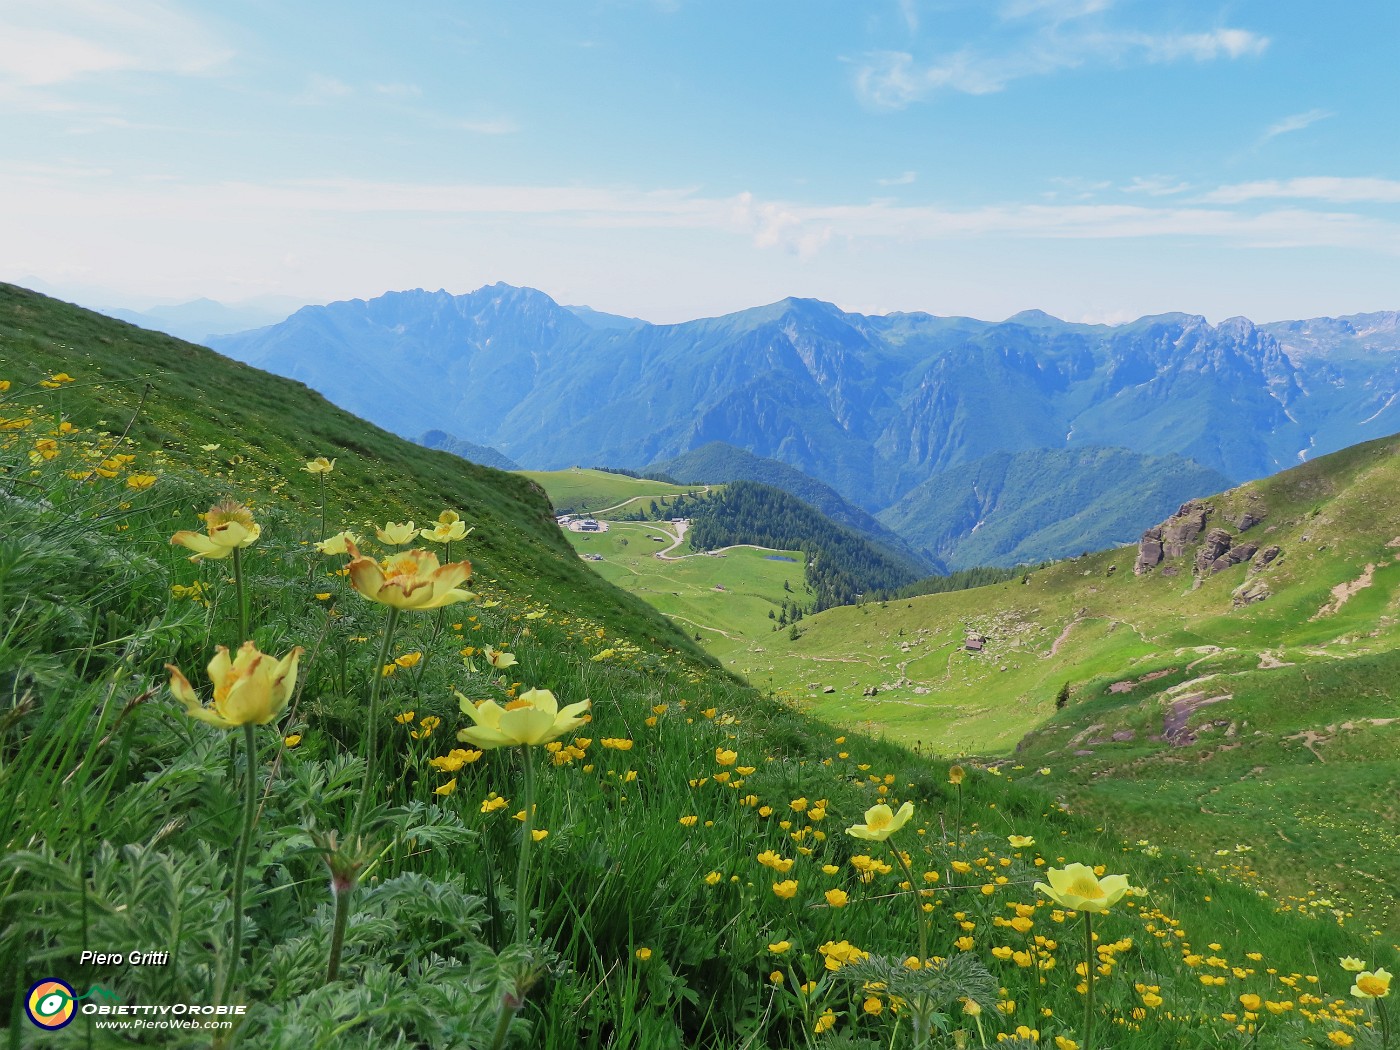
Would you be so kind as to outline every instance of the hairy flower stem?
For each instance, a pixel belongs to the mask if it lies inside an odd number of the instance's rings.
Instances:
[[[1095,985],[1095,956],[1093,944],[1092,921],[1092,912],[1084,911],[1084,918],[1086,953],[1086,996],[1083,1050],[1093,1050],[1094,997]]]
[[[337,980],[339,971],[349,913],[350,899],[354,890],[353,882],[343,886],[334,880],[335,910],[332,937],[327,968],[326,983]]]
[[[920,969],[928,964],[928,929],[929,921],[928,914],[923,910],[922,896],[913,876],[912,868],[901,851],[886,841],[904,873],[913,893],[913,897],[919,941],[919,957]],[[928,1003],[926,995],[921,995],[914,1017],[914,1025],[915,1047],[923,1046],[928,1034]]]
[[[235,546],[232,551],[238,633],[236,641],[239,645],[248,640],[248,632],[247,611],[245,601],[242,565],[241,548]]]
[[[390,606],[378,657],[373,667],[368,717],[368,737],[365,769],[359,798],[357,802],[349,841],[353,844],[359,840],[369,799],[373,773],[377,765],[378,735],[380,717],[379,704],[384,676],[384,671],[400,611],[396,606]]]
[[[530,909],[528,895],[529,860],[533,841],[534,780],[533,759],[528,744],[521,748],[524,770],[524,811],[525,815],[516,881],[516,939],[518,944],[524,945],[527,939]]]
[[[1383,1050],[1389,1050],[1391,1043],[1391,1034],[1388,1013],[1385,1001],[1382,997],[1375,1000],[1381,1025],[1382,1039],[1382,1046]]]
[[[246,770],[244,790],[244,813],[243,826],[233,867],[232,903],[233,907],[233,932],[231,942],[231,957],[223,991],[218,1000],[218,1005],[226,1005],[231,997],[241,959],[243,932],[243,891],[246,878],[246,864],[253,831],[256,805],[256,773],[257,769],[255,727],[253,723],[245,723],[243,727],[246,758]]]
[[[323,542],[326,538],[326,507],[324,493],[326,474],[322,472],[318,474],[319,479],[318,490],[319,514],[320,521],[319,526],[319,540]]]

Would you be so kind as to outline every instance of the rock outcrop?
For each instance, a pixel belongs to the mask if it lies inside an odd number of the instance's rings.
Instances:
[[[1235,607],[1239,608],[1265,600],[1271,595],[1271,590],[1265,580],[1255,579],[1241,585],[1232,592],[1232,600]]]
[[[1213,527],[1207,535],[1204,544],[1196,551],[1195,562],[1195,571],[1198,576],[1208,574],[1214,562],[1229,550],[1233,537],[1227,530]]]
[[[1144,532],[1139,544],[1139,554],[1134,566],[1134,573],[1140,576],[1152,570],[1166,558],[1180,557],[1201,533],[1205,526],[1208,509],[1204,503],[1193,500],[1182,505],[1174,515],[1162,524],[1149,529]]]

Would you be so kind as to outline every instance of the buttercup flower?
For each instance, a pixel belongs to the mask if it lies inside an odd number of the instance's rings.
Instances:
[[[568,733],[584,722],[583,714],[591,707],[591,700],[586,699],[560,709],[553,692],[542,689],[530,689],[503,707],[490,699],[478,706],[458,691],[457,695],[462,712],[474,721],[476,725],[458,731],[457,739],[480,748],[494,748],[504,746],[542,744]]]
[[[323,475],[329,473],[334,469],[335,459],[331,459],[321,456],[307,462],[303,469],[306,472]]]
[[[195,552],[188,560],[195,561],[203,559],[220,560],[229,557],[235,548],[248,548],[260,538],[261,529],[246,506],[232,501],[225,501],[210,508],[205,517],[206,533],[187,530],[178,531],[171,538],[171,543],[181,545]]]
[[[1072,863],[1061,869],[1051,868],[1046,872],[1050,884],[1036,882],[1035,889],[1068,910],[1104,913],[1126,894],[1129,884],[1127,875],[1109,875],[1099,879],[1091,868],[1080,863]]]
[[[376,527],[376,536],[381,543],[397,546],[403,545],[411,541],[417,534],[415,523],[411,520],[406,523],[387,522],[383,527]]]
[[[850,836],[869,841],[885,841],[889,836],[903,827],[913,815],[913,802],[905,802],[896,814],[889,806],[882,803],[868,809],[865,814],[865,823],[848,827],[847,832]]]
[[[243,644],[234,660],[230,660],[226,646],[216,646],[216,655],[206,668],[215,688],[212,706],[206,707],[179,668],[171,664],[164,665],[171,675],[170,689],[173,695],[184,704],[190,716],[224,729],[250,724],[268,724],[284,711],[294,690],[302,647],[296,647],[279,661],[259,652],[252,641]]]
[[[434,609],[473,598],[473,593],[458,586],[470,579],[471,562],[463,561],[440,566],[436,556],[424,550],[412,550],[399,553],[381,563],[360,553],[353,542],[347,542],[347,550],[353,559],[348,565],[350,581],[355,590],[368,599],[402,609]]]

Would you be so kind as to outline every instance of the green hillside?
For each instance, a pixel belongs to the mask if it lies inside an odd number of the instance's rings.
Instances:
[[[961,777],[942,762],[832,728],[736,682],[647,606],[584,567],[528,481],[415,447],[341,412],[304,390],[206,351],[0,285],[0,1005],[10,1046],[619,1048],[990,1045],[1033,1029],[1041,1045],[1089,1045],[1086,1029],[1111,1034],[1112,1046],[1151,1049],[1375,1043],[1376,1006],[1347,997],[1355,976],[1334,960],[1353,954],[1374,967],[1398,965],[1392,939],[1331,913],[1286,915],[1244,873],[1205,871],[1209,859],[1055,805],[1052,776],[970,763]],[[1092,997],[1075,991],[1089,919],[1055,903],[1033,884],[1073,861],[1124,877],[1092,928],[1099,938]],[[422,556],[396,549],[373,526],[458,512],[475,530],[450,544],[413,540],[451,562],[470,558],[474,596],[459,593],[466,567],[423,583]],[[162,1015],[130,1012],[151,1003],[236,1011],[188,1017],[190,1027],[159,1027]],[[321,537],[351,528],[370,558],[317,552]],[[81,953],[165,953],[149,965],[97,965]],[[193,563],[171,536],[239,555]],[[912,806],[907,827],[884,825],[876,802]],[[213,655],[251,639],[270,661],[250,652],[228,667]],[[452,603],[399,612],[373,598]],[[195,1028],[207,1017],[232,1017],[228,1030]],[[570,706],[552,714],[536,688]],[[334,459],[329,473],[312,473],[315,457]],[[931,1039],[911,1039],[918,1013]]]
[[[610,511],[620,515],[644,510],[652,499],[663,503],[666,497],[706,490],[705,485],[680,485],[655,481],[596,469],[575,467],[566,470],[550,471],[518,471],[519,475],[533,481],[546,492],[553,507],[560,513],[605,514]]]
[[[1398,776],[1395,676],[1400,664],[1400,438],[1364,444],[1213,498],[1205,530],[1183,555],[1136,576],[1137,546],[1066,561],[990,587],[827,612],[805,621],[799,640],[780,639],[740,658],[735,666],[753,678],[772,676],[806,711],[946,753],[1015,753],[1015,761],[1055,768],[1054,783],[1066,799],[1103,817],[1213,849],[1253,844],[1252,860],[1296,889],[1312,882],[1352,901],[1350,906],[1393,923],[1398,915],[1391,892],[1375,897],[1365,886],[1396,884],[1400,871],[1383,829],[1394,825],[1394,794],[1376,788]],[[1260,570],[1252,559],[1193,581],[1192,557],[1210,529],[1220,527],[1235,542],[1280,548],[1280,555]],[[1347,869],[1299,865],[1324,847]],[[1237,606],[1240,589],[1252,585],[1268,587],[1265,600]],[[1264,517],[1244,533],[1229,522],[1248,510]],[[1194,739],[1162,740],[1169,720]],[[985,636],[981,653],[965,647],[972,634]],[[1070,702],[1057,714],[1056,698],[1067,683]]]
[[[1089,447],[1000,453],[931,476],[878,515],[881,521],[920,549],[954,569],[1029,564],[1135,541],[1146,523],[1160,519],[1185,500],[1229,487],[1232,479],[1178,455],[1149,456],[1117,448]]]

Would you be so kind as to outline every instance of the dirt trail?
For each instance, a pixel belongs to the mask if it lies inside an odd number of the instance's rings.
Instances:
[[[1332,600],[1324,605],[1310,619],[1314,621],[1338,612],[1347,601],[1360,591],[1372,585],[1374,572],[1376,568],[1375,563],[1368,563],[1364,568],[1362,574],[1355,581],[1339,584],[1331,589]]]

